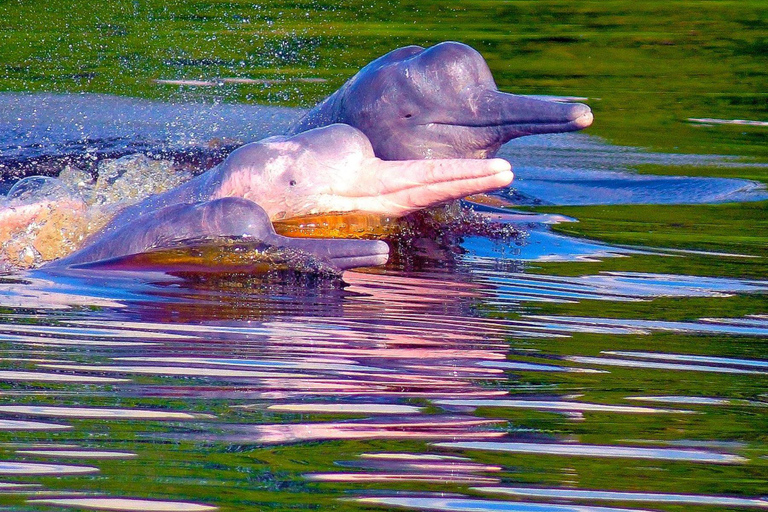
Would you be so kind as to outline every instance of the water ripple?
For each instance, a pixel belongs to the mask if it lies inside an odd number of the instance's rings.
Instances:
[[[32,455],[44,457],[82,458],[107,459],[115,459],[132,458],[137,456],[137,454],[126,452],[103,451],[93,450],[61,450],[63,449],[51,450],[36,449],[32,450],[17,450],[15,453],[25,455]]]
[[[710,397],[688,396],[630,396],[625,399],[630,400],[656,402],[695,405],[731,405],[764,406],[768,406],[768,403],[734,399],[730,399]]]
[[[637,368],[671,370],[695,371],[719,373],[740,374],[764,374],[768,373],[758,371],[727,367],[690,364],[681,364],[651,361],[633,360],[602,357],[578,356],[566,356],[565,359],[571,361],[585,364],[589,364]]]
[[[185,420],[207,418],[212,418],[212,415],[204,414],[193,414],[181,412],[107,408],[91,408],[60,406],[33,406],[11,405],[0,405],[0,413],[10,413],[56,417],[88,418],[93,419],[130,419],[153,420]]]
[[[677,410],[615,405],[596,404],[567,401],[551,401],[526,399],[514,400],[461,399],[447,400],[443,399],[434,401],[436,405],[459,406],[476,408],[483,407],[518,408],[552,411],[604,412],[636,414],[681,413],[692,413],[692,411]]]
[[[764,369],[768,369],[768,360],[752,360],[733,358],[694,355],[629,351],[604,351],[604,353],[611,355],[644,359],[671,361],[677,361],[699,363],[708,363],[718,365],[726,365],[744,367],[748,367]]]
[[[27,492],[32,489],[38,489],[43,486],[39,484],[28,484],[14,483],[0,482],[0,493],[4,494],[8,493],[19,492]]]
[[[485,430],[490,426],[499,424],[504,421],[465,417],[453,417],[432,415],[424,417],[400,417],[388,421],[384,419],[336,422],[244,425],[215,425],[219,434],[208,433],[201,436],[206,439],[217,439],[230,442],[278,444],[323,440],[344,439],[456,439],[467,438],[471,439],[496,438],[503,436],[505,432]]]
[[[98,472],[100,470],[96,467],[65,465],[37,463],[9,461],[0,461],[0,475],[58,475],[81,474]]]
[[[458,442],[438,442],[433,445],[445,448],[455,448],[473,450],[483,450],[516,453],[526,453],[544,455],[556,455],[619,458],[628,458],[681,461],[704,463],[718,463],[723,464],[746,463],[748,459],[736,455],[700,450],[692,450],[661,448],[652,448],[625,446],[551,443],[495,442],[473,442],[462,441]]]
[[[676,503],[692,505],[697,505],[760,508],[768,508],[768,501],[762,498],[756,499],[711,495],[694,495],[639,492],[626,492],[595,490],[561,489],[557,488],[513,487],[478,487],[472,489],[477,491],[515,496],[546,498],[611,501],[625,501],[663,503]]]
[[[299,413],[346,414],[412,414],[421,412],[424,408],[404,405],[386,404],[348,403],[346,404],[337,403],[331,404],[309,403],[295,403],[293,404],[281,404],[268,406],[267,409],[275,411]]]
[[[718,433],[693,431],[692,425],[707,423],[719,402],[669,397],[666,402],[697,406],[696,411],[615,403],[643,388],[624,386],[604,389],[594,383],[614,384],[623,373],[595,368],[616,361],[637,366],[634,376],[654,367],[725,372],[750,376],[765,371],[763,360],[685,355],[628,350],[638,345],[622,342],[666,328],[679,332],[758,333],[766,327],[764,316],[677,323],[524,314],[531,310],[519,300],[576,301],[584,298],[628,303],[662,296],[711,297],[766,289],[766,282],[627,273],[574,277],[504,274],[490,266],[470,265],[465,272],[399,273],[348,273],[344,290],[218,288],[199,283],[158,282],[153,297],[130,298],[131,307],[86,314],[78,310],[52,317],[25,313],[9,319],[0,336],[10,349],[2,354],[7,384],[0,414],[14,417],[0,422],[10,436],[35,435],[34,428],[76,429],[55,439],[78,439],[95,423],[117,437],[89,438],[88,447],[41,445],[1,446],[18,457],[77,463],[79,458],[98,460],[104,475],[117,482],[115,468],[135,474],[149,466],[174,485],[221,483],[236,492],[244,474],[259,491],[274,488],[290,498],[292,486],[329,490],[366,488],[431,489],[501,486],[514,471],[533,482],[546,471],[546,482],[578,486],[584,466],[599,463],[585,458],[633,475],[632,459],[667,461],[711,471],[727,468],[739,477],[752,466],[740,453],[756,453],[753,444],[717,445]],[[531,503],[464,497],[417,495],[423,501],[382,502],[377,504],[439,510],[607,511],[617,509],[556,503]],[[111,497],[67,496],[62,490],[48,502],[36,501],[28,504],[130,511],[155,507],[207,507],[182,491],[174,494],[186,503]],[[634,430],[635,425],[659,425],[659,432],[673,424],[702,444],[677,444]],[[577,418],[588,432],[610,420],[610,433],[600,445],[581,443],[569,420]],[[585,348],[566,339],[576,333],[606,333],[606,345]],[[192,456],[214,454],[194,477],[182,476],[191,460],[181,447],[194,446]],[[74,426],[18,421],[15,415],[69,418]],[[508,318],[483,318],[483,308],[500,306]],[[162,462],[143,450],[147,441],[170,457]],[[307,449],[324,462],[295,466]],[[520,466],[509,454],[530,454],[531,468]],[[752,405],[751,400],[730,400],[727,389],[721,391],[730,406]],[[578,353],[610,348],[592,359]],[[430,444],[444,450],[445,454],[425,453]],[[681,396],[697,394],[693,389],[674,389]],[[27,470],[65,466],[69,465],[26,466]],[[149,480],[154,492],[166,484]]]
[[[608,328],[636,329],[640,331],[655,330],[660,330],[687,333],[730,334],[756,336],[768,336],[768,322],[757,325],[746,325],[704,322],[685,322],[650,320],[643,320],[557,316],[531,315],[525,318],[548,322],[566,331],[570,329],[586,329],[586,332],[604,332],[603,329]]]
[[[28,503],[35,504],[86,509],[102,510],[126,512],[207,512],[217,510],[217,507],[202,504],[183,502],[151,500],[127,498],[87,497],[85,498],[61,498],[29,499]]]
[[[129,379],[88,376],[72,374],[47,373],[23,371],[4,370],[0,370],[0,380],[15,381],[44,382],[77,383],[107,384],[125,382]],[[50,365],[52,367],[63,366],[65,365]]]
[[[412,508],[423,510],[435,510],[449,512],[631,512],[649,512],[638,509],[633,509],[587,506],[557,504],[517,502],[477,499],[454,496],[435,495],[430,497],[425,496],[367,497],[353,498],[357,502],[372,505]]]
[[[63,430],[73,428],[68,425],[55,424],[39,422],[18,420],[14,420],[0,419],[0,431],[11,430]]]

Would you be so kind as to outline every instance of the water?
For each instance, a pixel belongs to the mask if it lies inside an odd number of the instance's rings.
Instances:
[[[596,114],[595,126],[584,133],[521,138],[501,148],[517,172],[513,188],[473,206],[479,214],[522,233],[508,240],[467,235],[431,258],[404,258],[402,264],[323,277],[285,273],[266,279],[185,279],[160,273],[28,271],[0,274],[0,505],[10,510],[206,511],[211,510],[405,510],[474,511],[758,510],[768,508],[768,345],[765,200],[764,4],[632,2],[569,4],[482,1],[440,6],[427,2],[209,5],[190,1],[0,6],[2,62],[0,104],[0,193],[22,175],[55,175],[68,165],[92,172],[102,161],[139,152],[193,174],[213,165],[240,143],[284,132],[311,105],[369,60],[399,45],[459,38],[484,52],[502,89],[527,94],[584,95]]]
[[[627,510],[611,506],[764,508],[765,429],[768,317],[759,312],[729,313],[725,303],[735,295],[759,301],[768,290],[767,280],[623,270],[571,275],[531,272],[542,264],[648,258],[657,261],[703,258],[710,264],[754,257],[746,254],[620,246],[559,234],[551,228],[578,220],[569,216],[474,205],[488,220],[514,227],[525,236],[503,242],[476,235],[457,240],[458,257],[406,267],[347,272],[340,278],[285,275],[280,279],[187,280],[159,273],[31,271],[0,277],[2,358],[0,500],[16,509],[57,508],[180,511],[253,509],[402,507],[419,510]],[[191,126],[219,107],[168,104],[82,94],[66,105],[53,96],[2,94],[5,105],[33,105],[49,127],[41,144],[38,117],[6,128],[6,165],[27,173],[86,155],[94,161],[140,149],[169,157],[217,158],[204,141],[216,136],[231,141],[279,131],[302,110],[283,108],[275,119],[270,108],[231,105],[221,109],[215,131],[189,137]],[[730,157],[664,154],[613,146],[589,135],[567,134],[526,138],[501,150],[519,171],[515,189],[497,197],[503,206],[511,197],[533,205],[541,202],[571,204],[585,195],[610,204],[632,203],[638,198],[687,203],[763,198],[764,188],[748,180],[708,178],[656,178],[631,174],[626,168],[650,160],[671,165],[733,165]],[[684,319],[644,314],[642,307],[667,300],[683,305],[703,299],[728,318],[698,312]],[[112,126],[97,116],[73,132],[66,129],[84,111],[102,112],[105,103],[118,120]],[[601,305],[623,305],[620,314],[603,315]],[[249,112],[259,114],[259,126],[248,125]],[[171,108],[177,121],[162,124]],[[557,305],[583,308],[569,314]]]
[[[188,154],[194,157],[201,153],[216,154],[217,147],[235,147],[250,141],[285,132],[301,115],[302,110],[258,105],[238,105],[218,103],[172,103],[98,94],[32,94],[0,93],[0,171],[5,176],[14,174],[10,170],[23,169],[24,174],[41,174],[60,171],[66,162],[87,166],[99,157],[116,156],[139,152],[160,155]]]
[[[309,507],[403,507],[422,510],[619,510],[609,505],[638,503],[658,510],[674,505],[761,508],[762,427],[765,417],[765,358],[702,355],[701,342],[709,337],[721,347],[760,343],[768,333],[768,318],[759,315],[732,319],[702,318],[687,322],[536,314],[536,303],[648,303],[660,298],[724,300],[733,293],[764,294],[768,281],[624,272],[572,277],[501,271],[502,247],[494,257],[467,254],[445,269],[345,272],[343,282],[304,279],[300,282],[191,282],[164,275],[107,274],[49,275],[39,271],[1,278],[0,291],[4,299],[2,394],[2,500],[17,509],[36,509],[44,505],[105,510],[190,510]],[[755,482],[734,488],[730,481]]]

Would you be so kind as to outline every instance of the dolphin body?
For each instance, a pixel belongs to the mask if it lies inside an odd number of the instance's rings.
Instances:
[[[387,160],[456,158],[488,158],[494,156],[501,145],[514,138],[527,135],[580,130],[591,125],[594,116],[587,105],[542,100],[500,92],[484,59],[477,51],[462,43],[444,42],[426,49],[419,46],[408,46],[394,50],[368,64],[334,93],[306,114],[291,130],[292,134],[334,123],[346,123],[359,129],[369,138],[377,157]]]
[[[300,249],[315,254],[340,268],[386,263],[385,242],[350,240],[291,240],[275,235],[270,220],[325,213],[362,212],[398,217],[420,209],[476,193],[488,191],[509,185],[513,177],[509,163],[501,159],[475,160],[470,159],[385,161],[375,157],[371,144],[363,133],[348,125],[334,124],[293,135],[273,137],[238,148],[221,164],[172,190],[151,197],[122,211],[103,230],[91,237],[86,247],[51,265],[67,266],[104,261],[171,245],[175,242],[202,237],[222,237],[245,236],[261,240],[270,245]]]
[[[396,217],[465,196],[504,187],[513,180],[508,162],[491,158],[505,141],[525,135],[579,130],[590,125],[593,118],[588,106],[545,101],[499,92],[487,65],[479,52],[461,43],[445,42],[427,49],[415,45],[397,49],[370,63],[295,125],[288,136],[273,137],[238,148],[220,165],[173,190],[152,197],[123,211],[83,249],[55,264],[77,264],[105,261],[167,245],[174,241],[205,236],[248,236],[278,247],[287,246],[287,239],[277,239],[268,221],[324,213],[363,212]],[[344,268],[382,258],[382,247],[349,240],[345,248],[353,257],[344,256],[335,263]],[[324,241],[303,248],[334,261],[335,254]]]
[[[198,203],[172,205],[147,214],[133,222],[111,231],[79,251],[52,263],[47,267],[94,268],[108,270],[135,270],[140,269],[203,272],[250,272],[259,267],[259,262],[207,262],[197,263],[164,261],[162,257],[158,259],[135,257],[172,248],[194,245],[195,241],[216,238],[235,237],[264,253],[272,249],[287,249],[310,254],[340,270],[357,267],[382,265],[387,262],[389,249],[385,242],[373,240],[314,239],[296,239],[277,235],[266,212],[254,202],[242,198],[229,197]]]
[[[334,124],[291,136],[278,136],[247,144],[234,151],[224,162],[174,189],[153,196],[124,210],[114,218],[110,226],[121,226],[147,213],[176,204],[202,202],[225,197],[240,197],[254,202],[264,209],[271,220],[276,220],[325,213],[361,212],[397,217],[431,206],[476,193],[492,190],[509,185],[513,178],[510,164],[503,159],[475,160],[470,159],[385,161],[375,156],[371,144],[363,133],[349,125]]]

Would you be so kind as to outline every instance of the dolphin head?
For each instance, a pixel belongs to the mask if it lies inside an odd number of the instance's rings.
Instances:
[[[593,117],[587,105],[543,100],[499,92],[484,57],[469,46],[455,42],[444,42],[427,49],[417,46],[409,46],[395,50],[370,63],[333,95],[313,110],[294,128],[294,132],[332,122],[342,122],[357,127],[369,137],[377,156],[388,160],[446,158],[487,158],[493,156],[502,144],[514,138],[526,135],[579,130],[590,125]]]
[[[513,177],[509,163],[501,159],[478,160],[462,159],[385,161],[377,157],[367,137],[360,131],[348,125],[335,124],[287,137],[273,137],[241,147],[216,169],[216,188],[211,197],[242,197],[261,205],[272,220],[324,213],[363,212],[399,217],[417,210],[473,194],[492,190],[509,185]]]
[[[271,267],[262,260],[255,258],[239,249],[229,249],[223,238],[236,237],[238,244],[247,245],[262,253],[272,249],[289,249],[312,255],[340,270],[357,267],[383,265],[387,262],[389,249],[385,242],[376,240],[298,239],[281,236],[276,233],[267,213],[256,203],[237,197],[226,197],[221,199],[189,204],[176,204],[151,212],[100,237],[84,248],[67,257],[51,263],[46,268],[62,268],[116,270],[152,270],[169,272],[216,273],[253,273]],[[280,262],[273,254],[274,263]]]

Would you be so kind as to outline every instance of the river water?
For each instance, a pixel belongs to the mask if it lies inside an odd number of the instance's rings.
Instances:
[[[514,225],[523,236],[505,243],[478,235],[456,239],[452,259],[346,272],[338,279],[289,274],[275,279],[186,279],[160,274],[31,271],[0,276],[0,503],[15,510],[87,509],[137,511],[265,510],[604,511],[613,510],[766,509],[766,407],[768,315],[727,313],[733,300],[759,300],[768,290],[768,280],[625,271],[555,272],[539,265],[643,257],[684,261],[695,254],[715,264],[749,256],[616,246],[555,233],[551,224],[576,220],[565,216],[477,206],[491,221]],[[26,172],[55,169],[66,155],[117,155],[132,152],[195,154],[210,140],[246,140],[280,132],[302,113],[295,109],[229,105],[173,104],[93,95],[2,94],[0,100],[6,112],[30,109],[22,124],[3,115],[3,165]],[[628,168],[646,162],[688,165],[732,165],[727,157],[665,154],[615,146],[589,135],[564,134],[515,140],[501,150],[517,170],[515,188],[498,194],[498,200],[529,204],[700,203],[765,199],[765,189],[747,180],[662,177],[632,174]],[[682,320],[651,312],[699,305],[702,311]]]

